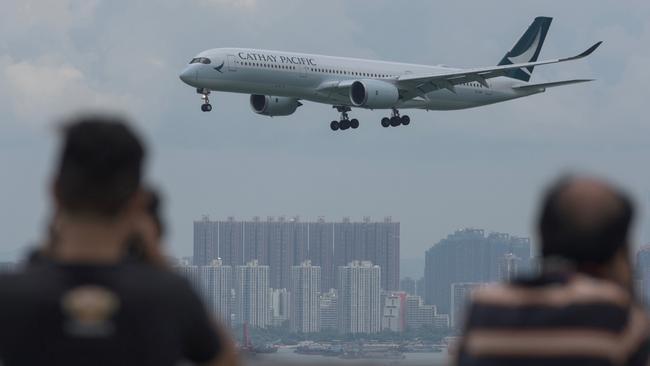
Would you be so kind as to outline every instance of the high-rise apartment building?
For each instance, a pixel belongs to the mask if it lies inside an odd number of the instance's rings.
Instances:
[[[269,224],[272,220],[272,218],[267,218],[267,221],[261,221],[259,217],[254,217],[252,221],[244,222],[244,259],[247,263],[253,260],[257,260],[260,265],[268,265],[268,252],[269,230]]]
[[[382,268],[381,287],[386,290],[395,291],[399,290],[400,224],[392,221],[390,217],[385,218],[383,222],[371,222],[367,216],[362,222],[351,222],[349,218],[344,218],[342,222],[334,223],[334,266],[344,266],[355,260],[370,261]]]
[[[230,217],[225,221],[218,221],[219,231],[219,249],[218,253],[220,257],[225,265],[235,266],[244,264],[244,223],[240,221],[235,221],[234,217]]]
[[[648,307],[650,303],[650,246],[644,246],[637,251],[636,256],[636,273],[638,281],[637,281],[639,289],[638,290],[641,297],[644,303]]]
[[[235,317],[237,324],[242,324],[247,323],[251,326],[263,328],[269,326],[269,267],[264,265],[260,265],[255,259],[245,265],[235,266],[235,279],[234,283],[235,295]]]
[[[519,272],[519,268],[521,261],[517,256],[512,253],[506,253],[499,259],[498,272],[498,280],[504,282],[510,282],[517,278]]]
[[[405,330],[407,325],[406,318],[406,304],[407,292],[390,292],[385,294],[385,297],[383,302],[382,317],[382,329],[387,329],[396,332],[401,332]]]
[[[379,266],[375,265],[368,261],[354,261],[345,266],[339,267],[338,272],[338,315],[339,331],[342,333],[375,333],[381,331],[381,304],[380,293],[381,271]]]
[[[334,289],[330,289],[329,291],[321,294],[320,299],[320,327],[321,331],[334,330],[338,330],[338,300],[337,291]]]
[[[222,261],[217,259],[212,262],[209,266],[205,266],[201,268],[201,278],[203,283],[204,299],[209,310],[224,324],[230,326],[231,322],[232,306],[232,289],[233,279],[231,266],[222,265]]]
[[[480,282],[485,283],[499,280],[499,263],[506,254],[512,253],[520,260],[519,264],[530,263],[530,243],[528,239],[514,237],[506,234],[493,233],[486,236],[484,230],[472,229],[467,229],[458,231],[437,243],[426,252],[425,263],[425,300],[427,304],[435,305],[440,313],[450,314],[451,308],[451,283]]]
[[[336,287],[336,274],[334,264],[333,246],[334,224],[330,222],[325,222],[324,218],[320,218],[315,222],[309,223],[309,257],[313,265],[321,267],[321,277],[320,292],[326,292]]]
[[[291,308],[290,299],[290,292],[286,289],[270,289],[269,292],[270,318],[270,324],[273,326],[282,326],[285,322],[289,321]]]
[[[320,278],[321,268],[318,266],[312,266],[310,261],[306,260],[298,266],[291,267],[291,288],[290,286],[291,298],[290,326],[291,332],[309,333],[320,331],[320,302],[319,298],[320,294]]]
[[[410,329],[417,329],[424,326],[436,326],[437,313],[435,305],[425,305],[421,297],[419,296],[411,295],[406,297],[406,326]]]
[[[232,216],[225,221],[212,221],[205,215],[201,220],[194,222],[194,231],[193,264],[201,266],[210,264],[214,260],[220,258],[224,265],[236,266],[244,263],[244,231],[243,223],[235,220]]]
[[[210,221],[209,216],[204,216],[200,221],[194,221],[193,258],[193,264],[199,266],[206,265],[218,257],[219,223],[215,221]]]
[[[273,221],[269,222],[268,262],[270,269],[270,286],[274,288],[290,288],[290,272],[291,266],[299,264],[307,258],[308,250],[308,227],[306,223],[302,223],[296,218],[288,220],[281,216],[277,221]]]
[[[351,222],[348,218],[339,223],[327,222],[321,218],[315,222],[307,223],[300,222],[298,217],[288,219],[284,217],[277,218],[269,217],[264,221],[257,217],[249,221],[238,221],[231,217],[223,221],[212,221],[206,216],[194,223],[194,265],[208,265],[214,259],[221,258],[224,265],[237,266],[256,259],[260,265],[269,265],[269,280],[271,288],[290,288],[290,266],[298,265],[308,258],[313,264],[321,267],[321,278],[320,291],[326,291],[337,286],[336,276],[338,266],[344,266],[354,260],[368,260],[381,267],[381,287],[386,290],[396,291],[399,287],[399,273],[400,225],[389,217],[380,222],[373,222],[367,217],[361,222]]]

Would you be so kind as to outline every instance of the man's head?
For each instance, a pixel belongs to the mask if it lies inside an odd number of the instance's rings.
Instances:
[[[63,131],[63,142],[58,169],[55,174],[54,194],[59,210],[69,215],[112,219],[123,213],[140,189],[143,162],[145,154],[143,145],[124,120],[116,117],[94,115],[75,118],[66,125]]]
[[[539,220],[539,226],[542,248],[544,258],[557,257],[573,262],[578,268],[591,268],[609,266],[618,256],[626,257],[629,243],[628,234],[635,210],[630,199],[622,192],[608,184],[593,178],[579,177],[568,177],[560,180],[549,189],[544,199]]]

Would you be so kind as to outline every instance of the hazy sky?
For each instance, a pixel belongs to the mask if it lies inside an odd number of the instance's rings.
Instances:
[[[56,0],[4,0],[0,17],[0,234],[0,260],[20,257],[29,243],[41,238],[48,210],[48,181],[56,148],[55,121],[69,112],[98,107],[122,111],[135,120],[152,148],[149,176],[167,195],[167,217],[171,232],[168,243],[174,255],[191,255],[192,221],[205,213],[214,218],[299,214],[305,221],[322,215],[330,219],[392,216],[402,222],[402,259],[421,259],[426,248],[456,229],[470,226],[529,237],[540,190],[561,172],[577,169],[613,178],[644,202],[650,199],[650,125],[647,118],[650,78],[650,4],[646,1],[573,1],[569,2],[507,1],[474,2],[394,1],[169,0],[147,1]],[[533,97],[470,110],[446,112],[409,112],[413,123],[408,127],[385,129],[379,126],[383,111],[352,111],[362,124],[358,130],[332,134],[327,124],[338,115],[330,106],[307,103],[292,116],[271,118],[255,115],[249,108],[247,95],[212,93],[213,113],[201,113],[198,95],[176,76],[188,61],[203,49],[228,46],[262,48],[454,66],[488,66],[496,63],[537,15],[555,17],[542,52],[542,58],[570,56],[603,39],[604,45],[585,61],[535,68],[534,82],[576,78],[597,78],[597,82],[555,89]],[[647,239],[646,225],[637,225],[638,241]]]

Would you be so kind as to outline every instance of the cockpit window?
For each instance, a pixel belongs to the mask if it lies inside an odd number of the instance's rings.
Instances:
[[[197,63],[210,64],[211,62],[211,60],[209,58],[203,57],[196,57],[198,58],[194,58],[188,63],[191,64]]]

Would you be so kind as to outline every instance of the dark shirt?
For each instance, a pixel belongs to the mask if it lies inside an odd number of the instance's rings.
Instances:
[[[506,365],[643,365],[647,364],[650,349],[648,320],[641,307],[636,304],[626,290],[612,282],[580,274],[544,275],[537,279],[509,284],[489,286],[473,293],[471,306],[468,315],[465,333],[460,344],[456,362],[463,366]]]
[[[6,366],[21,365],[174,365],[183,359],[200,364],[214,359],[220,352],[220,341],[199,298],[184,279],[173,273],[145,264],[134,262],[125,262],[114,265],[89,265],[63,264],[40,260],[15,274],[0,276],[0,363]]]

